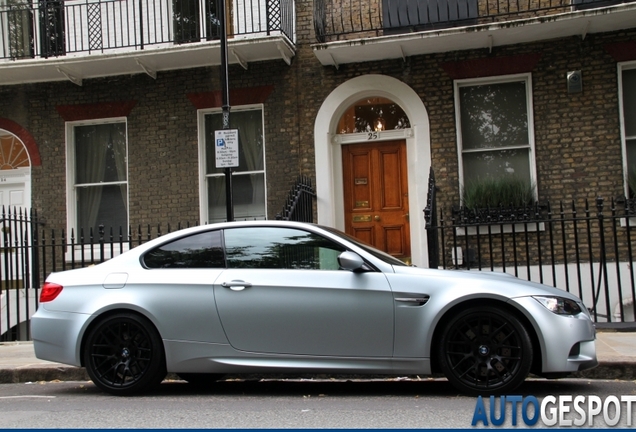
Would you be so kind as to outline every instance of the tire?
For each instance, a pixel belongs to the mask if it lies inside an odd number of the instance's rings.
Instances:
[[[96,386],[109,393],[116,395],[127,395],[136,394],[158,385],[166,375],[165,360],[162,341],[157,331],[150,321],[136,314],[130,313],[120,313],[103,318],[97,322],[90,330],[85,340],[83,356],[85,366],[90,377]]]
[[[530,337],[525,327],[513,314],[496,307],[473,307],[460,312],[443,329],[440,341],[439,364],[448,381],[462,392],[470,394],[501,394],[510,392],[519,386],[529,374],[533,358],[533,351]]]
[[[188,382],[189,384],[198,388],[208,388],[214,386],[223,376],[222,374],[206,373],[178,373],[177,375],[183,380]]]

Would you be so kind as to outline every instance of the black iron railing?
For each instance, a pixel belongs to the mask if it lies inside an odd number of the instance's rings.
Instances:
[[[126,50],[141,50],[154,46],[158,47],[215,40],[220,37],[217,11],[219,6],[217,0],[89,0],[85,2],[68,4],[61,0],[39,0],[35,2],[24,0],[8,0],[0,4],[0,59],[48,58],[80,53],[89,54]],[[294,42],[294,0],[226,0],[229,13],[228,33],[233,37],[268,36],[274,34],[284,34],[290,41]]]
[[[320,43],[355,37],[369,37],[429,30],[543,16],[632,2],[632,0],[443,0],[314,0],[314,21],[316,38]]]
[[[283,220],[287,220],[303,222],[314,222],[314,203],[316,195],[310,178],[303,176],[299,176],[296,182],[292,187],[287,198],[282,212],[276,215],[276,219]]]
[[[429,259],[434,268],[505,272],[524,279],[551,285],[579,296],[590,310],[596,322],[634,322],[636,314],[636,288],[634,262],[636,247],[636,216],[623,201],[611,200],[607,203],[600,197],[590,202],[586,201],[578,206],[573,202],[541,205],[520,209],[505,207],[478,210],[457,208],[446,211],[436,209],[435,200],[429,200],[425,214]]]

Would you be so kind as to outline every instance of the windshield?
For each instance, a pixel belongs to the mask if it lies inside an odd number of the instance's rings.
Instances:
[[[386,253],[375,248],[368,244],[363,242],[356,238],[352,236],[334,228],[323,226],[320,227],[324,229],[342,238],[343,238],[361,248],[370,254],[383,261],[389,264],[397,266],[408,266],[404,262]]]

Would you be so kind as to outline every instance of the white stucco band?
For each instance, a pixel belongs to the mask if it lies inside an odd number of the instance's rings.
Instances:
[[[410,119],[411,131],[405,131],[404,137],[406,141],[409,194],[409,203],[412,264],[423,267],[428,267],[428,255],[423,210],[426,204],[429,170],[431,163],[429,118],[425,107],[421,99],[413,89],[398,79],[382,75],[364,75],[350,80],[337,87],[325,100],[318,111],[314,129],[318,223],[344,230],[344,207],[341,151],[339,143],[335,139],[338,121],[348,108],[355,102],[366,97],[384,97],[398,104]]]

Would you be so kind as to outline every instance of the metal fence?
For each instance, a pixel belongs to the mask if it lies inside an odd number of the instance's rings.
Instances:
[[[214,40],[220,37],[220,24],[217,13],[220,2],[216,0],[88,0],[84,2],[66,2],[62,0],[9,0],[0,3],[0,59],[20,59],[58,57],[76,53],[88,54],[110,52],[123,49],[142,50],[151,46],[165,46]],[[273,34],[284,34],[293,42],[294,28],[294,0],[227,0],[228,32],[231,37],[267,36]]]
[[[353,37],[369,37],[495,22],[524,18],[530,18],[632,2],[633,0],[529,0],[525,1],[513,0],[346,0],[314,0],[314,21],[316,37],[319,42],[326,42]]]
[[[303,176],[299,176],[296,182],[292,187],[287,198],[282,212],[277,215],[276,219],[304,222],[314,222],[314,207],[316,195],[310,178]]]
[[[435,268],[506,272],[520,278],[547,284],[579,296],[592,313],[596,322],[634,322],[636,314],[636,290],[634,260],[636,249],[636,214],[633,200],[606,200],[599,197],[578,206],[573,202],[540,205],[524,208],[505,207],[482,209],[455,208],[444,211],[436,208],[434,177],[432,171],[429,180],[429,200],[424,213],[428,240],[429,266]]]

